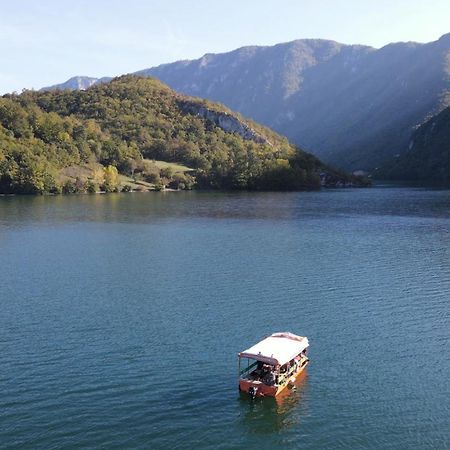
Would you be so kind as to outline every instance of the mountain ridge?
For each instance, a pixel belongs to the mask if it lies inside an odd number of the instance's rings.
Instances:
[[[218,101],[288,137],[291,141],[330,163],[348,169],[371,170],[405,149],[414,129],[450,104],[450,32],[437,40],[429,43],[407,42],[391,43],[378,49],[363,45],[349,45],[325,39],[300,39],[271,46],[244,46],[229,52],[208,53],[197,59],[164,64],[135,72],[140,75],[153,76],[160,79],[179,92]]]

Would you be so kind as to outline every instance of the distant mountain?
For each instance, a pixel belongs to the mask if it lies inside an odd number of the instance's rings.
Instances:
[[[446,183],[450,182],[450,106],[438,114],[430,119],[419,127],[412,135],[407,151],[385,164],[376,174],[379,178],[395,179],[409,181],[445,182]]]
[[[450,105],[450,33],[437,41],[428,44],[408,43],[390,44],[378,50],[367,46],[351,46],[323,40],[300,40],[271,47],[246,47],[224,54],[208,54],[198,60],[177,62],[145,70],[139,73],[157,77],[178,91],[219,101],[247,116],[271,127],[325,160],[343,167],[357,169],[370,169],[405,148],[412,130],[431,115]]]
[[[55,85],[42,88],[41,91],[66,90],[84,90],[94,85],[108,82],[113,79],[110,77],[106,77],[98,78],[83,76],[75,76],[66,81],[66,82]]]
[[[140,71],[138,74],[157,77],[179,92],[218,101],[250,118],[264,124],[285,135],[292,141],[332,164],[349,169],[372,169],[407,148],[411,132],[428,118],[450,105],[450,33],[436,41],[426,44],[412,43],[394,43],[379,49],[366,46],[341,44],[333,41],[308,39],[270,46],[256,46],[244,47],[224,54],[207,54],[198,60],[176,62]]]

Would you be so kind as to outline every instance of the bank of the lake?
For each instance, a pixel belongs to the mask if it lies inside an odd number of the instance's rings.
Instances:
[[[0,300],[0,387],[0,448],[278,448],[444,448],[450,444],[450,398],[448,349],[450,338],[450,191],[415,188],[375,188],[294,193],[250,193],[180,192],[176,194],[127,195],[21,196],[0,198],[0,253],[2,261]],[[299,389],[281,402],[265,399],[252,403],[238,394],[236,353],[270,332],[287,329],[309,337],[311,364]]]

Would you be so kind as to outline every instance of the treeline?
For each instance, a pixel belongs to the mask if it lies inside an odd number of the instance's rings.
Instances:
[[[349,181],[348,177],[324,167],[317,158],[293,147],[287,140],[252,122],[251,126],[270,141],[262,144],[225,131],[209,121],[183,111],[179,102],[187,100],[156,80],[125,75],[107,84],[93,87],[85,91],[61,91],[45,92],[25,91],[19,95],[12,94],[0,97],[0,193],[49,193],[103,190],[117,190],[119,185],[111,182],[120,174],[141,178],[159,188],[169,186],[188,189],[196,185],[201,188],[290,190],[319,188],[320,184],[320,172],[326,169],[329,177]],[[100,164],[105,168],[97,174],[93,173],[85,180],[66,180],[61,174],[65,167]],[[196,171],[192,174],[166,173],[147,161],[152,159],[183,163]],[[208,104],[200,100],[190,99],[199,104]],[[118,174],[113,178],[111,171]]]

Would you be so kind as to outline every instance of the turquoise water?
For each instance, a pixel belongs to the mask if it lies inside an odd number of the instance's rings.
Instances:
[[[450,191],[400,188],[377,188],[303,193],[160,193],[57,197],[0,197],[0,282],[0,448],[220,448],[448,448],[450,444]],[[280,400],[242,398],[237,391],[237,353],[271,332],[288,330],[309,337],[311,363],[297,390]]]

